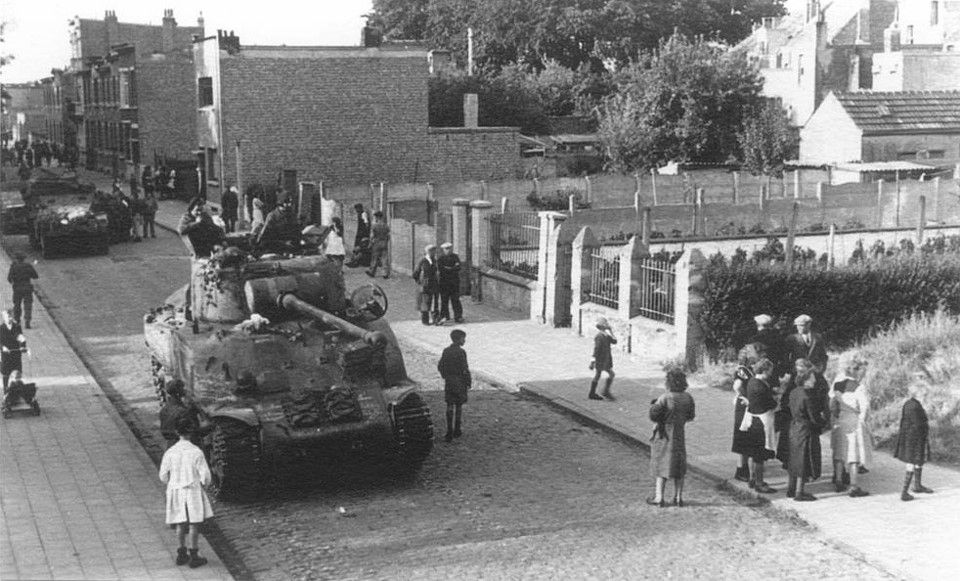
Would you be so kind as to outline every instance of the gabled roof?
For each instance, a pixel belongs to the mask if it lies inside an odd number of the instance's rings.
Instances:
[[[835,97],[853,121],[865,134],[892,133],[960,133],[960,91],[928,91],[876,92],[865,91],[861,92],[835,93]]]

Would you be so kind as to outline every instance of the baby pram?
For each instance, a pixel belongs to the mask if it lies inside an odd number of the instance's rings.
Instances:
[[[35,416],[39,416],[41,410],[36,398],[37,387],[35,383],[26,383],[22,381],[22,373],[16,370],[11,376],[7,387],[4,391],[2,406],[2,414],[4,418],[9,418],[15,415],[22,414],[29,414]],[[27,352],[26,347],[22,347],[20,352]]]

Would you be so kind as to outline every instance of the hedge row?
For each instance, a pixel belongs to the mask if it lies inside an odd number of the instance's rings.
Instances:
[[[756,330],[752,318],[759,313],[772,314],[785,333],[792,332],[792,320],[804,312],[814,318],[814,329],[822,334],[829,348],[845,348],[912,313],[935,311],[939,306],[949,313],[960,314],[960,255],[948,254],[928,256],[908,256],[833,268],[806,268],[789,270],[782,264],[747,264],[734,267],[716,263],[708,265],[705,304],[700,321],[705,332],[707,347],[714,356],[718,356],[745,343]]]

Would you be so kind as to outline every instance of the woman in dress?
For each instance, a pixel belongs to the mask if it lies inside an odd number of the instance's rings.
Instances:
[[[326,235],[324,250],[324,255],[338,263],[342,268],[345,258],[345,250],[343,238],[344,231],[343,224],[339,217],[333,217],[331,225]]]
[[[806,359],[798,359],[795,365],[796,371],[793,382],[793,389],[786,392],[781,400],[781,406],[790,409],[788,470],[789,474],[787,496],[792,497],[797,501],[813,501],[817,498],[803,490],[807,481],[819,478],[821,474],[821,449],[819,437],[821,433],[828,425],[825,420],[821,395],[823,379],[818,374],[812,362]]]
[[[734,479],[745,482],[750,482],[749,456],[754,447],[747,432],[739,430],[747,408],[746,383],[754,376],[752,368],[764,355],[763,346],[757,343],[752,343],[743,347],[738,354],[738,365],[734,375],[733,389],[734,393],[734,423],[732,443],[732,452],[738,455],[738,462]]]
[[[833,426],[831,436],[832,455],[834,464],[834,474],[833,481],[837,492],[844,491],[844,476],[849,475],[850,487],[849,497],[864,497],[869,493],[858,486],[858,474],[860,466],[871,461],[872,444],[866,425],[869,403],[867,388],[863,381],[867,366],[866,361],[858,351],[844,353],[840,361],[840,372],[833,385],[831,407]]]
[[[675,492],[673,504],[677,506],[683,506],[683,483],[687,466],[685,444],[685,424],[695,419],[695,407],[693,397],[686,393],[687,383],[685,374],[680,369],[672,369],[666,375],[666,392],[651,402],[650,419],[657,423],[651,442],[651,472],[656,480],[655,497],[647,499],[647,503],[662,507],[666,506],[664,499],[664,491],[667,478],[673,479]]]
[[[763,480],[764,472],[764,463],[775,456],[776,446],[774,427],[774,411],[778,405],[771,383],[775,365],[768,358],[763,358],[753,366],[754,377],[748,380],[746,387],[747,408],[744,420],[739,429],[747,432],[750,442],[749,458],[751,462],[751,474],[750,487],[760,493],[772,493],[776,491]]]

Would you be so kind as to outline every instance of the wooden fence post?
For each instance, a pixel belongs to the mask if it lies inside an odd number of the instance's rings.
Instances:
[[[926,196],[922,195],[919,198],[919,222],[917,228],[917,240],[918,252],[920,246],[922,246],[924,238],[924,232],[926,220]]]
[[[585,186],[585,190],[586,202],[592,205],[593,199],[593,195],[592,182],[590,176],[584,176]]]
[[[884,183],[882,179],[878,179],[877,182],[877,227],[882,229],[883,225],[883,185]]]
[[[733,204],[739,204],[740,177],[740,172],[736,171],[732,172],[733,180]]]
[[[794,255],[795,237],[796,229],[800,206],[798,201],[793,203],[791,218],[788,229],[785,252],[785,261],[788,269],[792,269],[794,261]]]
[[[830,226],[828,240],[828,264],[831,268],[834,266],[835,256],[835,245],[836,225],[832,223]]]
[[[501,214],[505,214],[508,212],[509,208],[509,201],[508,197],[502,195],[501,200]]]
[[[651,176],[652,191],[653,201],[654,206],[658,205],[658,198],[656,176],[656,172],[655,168],[650,170]]]
[[[941,179],[939,175],[933,179],[934,183],[934,210],[933,212],[934,220],[937,224],[941,224]]]
[[[644,207],[642,215],[642,239],[645,247],[649,248],[651,238],[652,226],[652,207]]]
[[[801,183],[800,178],[800,170],[798,169],[794,171],[794,177],[793,181],[794,185],[794,198],[799,200],[800,196],[800,187]]]

